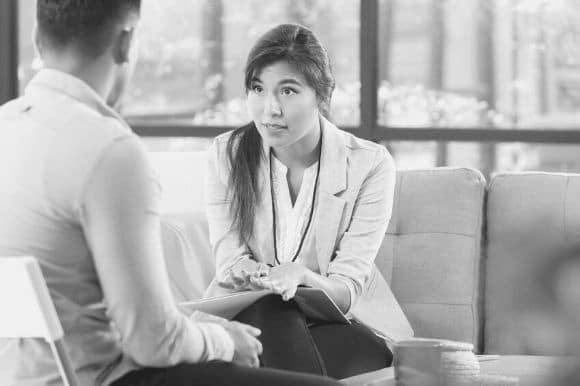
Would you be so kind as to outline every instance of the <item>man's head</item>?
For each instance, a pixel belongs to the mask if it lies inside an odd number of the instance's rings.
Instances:
[[[139,18],[141,0],[37,0],[37,29],[35,38],[41,57],[57,67],[71,67],[71,62],[82,62],[83,68],[91,68],[90,63],[98,63],[99,72],[108,74],[107,86],[95,85],[97,89],[107,88],[104,96],[112,106],[116,104],[132,73],[136,57],[134,29]]]

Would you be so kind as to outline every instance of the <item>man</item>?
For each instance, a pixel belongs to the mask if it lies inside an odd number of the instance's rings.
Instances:
[[[171,295],[161,247],[159,224],[159,185],[149,166],[144,146],[112,108],[118,104],[132,73],[137,55],[136,29],[140,13],[140,0],[38,0],[35,39],[44,67],[29,84],[24,96],[0,107],[0,256],[32,255],[38,258],[65,332],[65,340],[81,385],[105,385],[282,384],[334,384],[330,380],[258,368],[261,345],[257,337],[261,331],[246,325],[229,321],[197,322],[180,313]],[[0,365],[10,364],[11,384],[42,385],[60,384],[59,374],[48,345],[40,339],[3,340],[0,344]]]

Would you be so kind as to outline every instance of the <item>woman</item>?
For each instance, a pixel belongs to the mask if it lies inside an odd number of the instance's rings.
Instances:
[[[216,259],[216,279],[208,291],[208,297],[220,293],[219,287],[235,291],[269,288],[280,294],[263,298],[241,313],[236,319],[254,325],[262,330],[263,353],[261,359],[263,366],[317,373],[341,378],[391,365],[392,355],[384,341],[362,324],[345,325],[313,323],[304,316],[292,299],[299,285],[324,289],[342,311],[347,313],[364,293],[370,277],[377,281],[377,272],[373,264],[390,219],[395,181],[395,168],[392,158],[384,147],[340,131],[328,119],[330,101],[335,84],[326,50],[310,30],[298,25],[286,24],[273,28],[258,41],[249,54],[245,71],[247,103],[252,123],[216,138],[209,152],[209,167],[207,189],[210,236]]]

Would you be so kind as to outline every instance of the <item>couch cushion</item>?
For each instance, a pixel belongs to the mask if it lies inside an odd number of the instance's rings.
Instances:
[[[198,152],[150,152],[149,157],[153,167],[157,171],[163,190],[161,205],[162,212],[167,213],[204,212],[204,208],[205,196],[203,187],[207,168],[207,157],[205,152],[200,151]]]
[[[161,223],[163,248],[171,286],[175,298],[179,301],[192,300],[201,298],[215,273],[215,266],[208,235],[208,226],[205,216],[205,199],[203,186],[207,165],[206,153],[202,151],[195,152],[150,152],[149,157],[153,167],[157,171],[163,190],[161,204],[161,210],[163,214]]]
[[[550,279],[546,274],[554,264],[561,252],[580,241],[580,175],[533,172],[523,173],[504,173],[496,175],[490,183],[487,210],[487,246],[485,308],[486,321],[485,328],[485,351],[489,353],[514,354],[552,355],[566,354],[566,339],[553,300],[549,296],[545,281]]]
[[[376,263],[390,284],[418,337],[441,338],[470,342],[475,345],[476,350],[480,350],[481,322],[480,276],[482,223],[485,186],[485,180],[481,173],[475,170],[463,168],[438,168],[429,170],[401,171],[398,175],[393,216]]]
[[[215,265],[209,241],[209,231],[204,212],[200,211],[164,214],[161,221],[162,229],[162,238],[164,254],[172,291],[176,300],[181,301],[193,300],[202,298],[205,291],[215,274]]]

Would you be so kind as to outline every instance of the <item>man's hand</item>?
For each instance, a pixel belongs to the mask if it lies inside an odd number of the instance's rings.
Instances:
[[[290,262],[271,268],[268,275],[262,277],[250,278],[250,282],[255,286],[259,286],[266,289],[270,289],[282,296],[283,300],[286,301],[293,298],[299,285],[304,284],[307,275],[310,272],[308,268],[301,264]]]
[[[261,342],[256,338],[261,334],[260,330],[249,325],[233,321],[229,321],[221,324],[233,339],[235,348],[234,354],[232,362],[242,366],[253,367],[259,367],[259,355],[261,355],[263,349]]]

